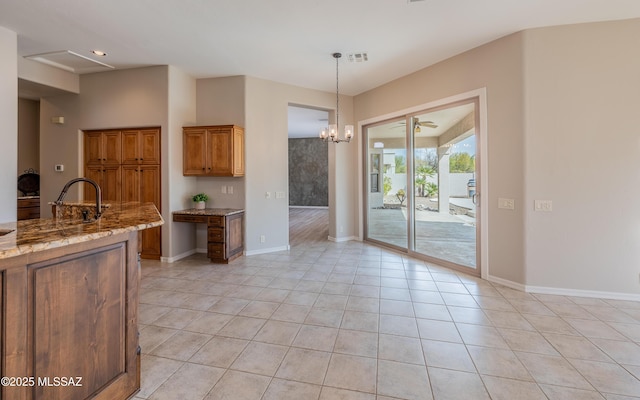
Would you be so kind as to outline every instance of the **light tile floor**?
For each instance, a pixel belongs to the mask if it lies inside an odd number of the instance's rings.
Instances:
[[[140,307],[140,342],[142,349],[142,387],[135,399],[207,400],[328,399],[380,400],[399,399],[563,399],[640,399],[640,302],[528,294],[358,242],[326,243],[303,245],[286,252],[240,258],[229,265],[211,265],[203,255],[195,255],[174,264],[143,261]]]

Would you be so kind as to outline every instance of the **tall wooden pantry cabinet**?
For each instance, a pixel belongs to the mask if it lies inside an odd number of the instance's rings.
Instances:
[[[128,128],[108,130],[93,130],[84,132],[84,145],[85,177],[95,180],[101,186],[104,203],[133,201],[154,203],[157,209],[161,211],[161,195],[160,128]],[[161,255],[161,228],[157,227],[141,231],[141,258],[159,259]],[[95,193],[91,185],[84,185],[84,199],[90,201],[95,199]]]

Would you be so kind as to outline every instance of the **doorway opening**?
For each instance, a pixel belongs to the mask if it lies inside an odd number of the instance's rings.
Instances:
[[[329,111],[298,105],[288,105],[288,160],[289,214],[289,245],[293,247],[297,244],[313,242],[325,242],[328,237],[328,223],[329,219],[328,210],[329,198],[328,165],[328,145],[318,138],[318,133],[327,123],[329,116]]]

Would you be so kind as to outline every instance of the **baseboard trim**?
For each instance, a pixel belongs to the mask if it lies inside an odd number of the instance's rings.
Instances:
[[[354,241],[359,239],[355,236],[351,236],[347,237],[337,238],[330,236],[328,236],[327,240],[334,242],[340,243],[341,242]]]
[[[525,285],[493,276],[490,276],[486,279],[492,282],[528,293],[533,293],[566,296],[576,297],[597,298],[628,301],[640,301],[640,294],[611,292],[575,289],[535,286],[529,285]]]
[[[293,208],[310,209],[328,209],[328,206],[306,206],[290,205],[289,208]]]
[[[186,252],[172,257],[161,257],[160,260],[162,262],[172,263],[180,260],[196,253],[196,249],[192,249],[192,250]]]
[[[244,253],[245,256],[249,256],[276,252],[285,251],[289,251],[291,246],[287,245],[285,246],[277,247],[265,249],[260,249],[256,250],[246,251]]]

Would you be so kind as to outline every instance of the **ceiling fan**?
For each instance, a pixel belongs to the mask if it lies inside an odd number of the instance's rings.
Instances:
[[[418,117],[413,117],[413,121],[414,129],[415,133],[419,133],[421,131],[419,127],[437,128],[439,126],[432,121],[425,121],[421,122]]]

